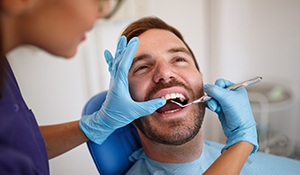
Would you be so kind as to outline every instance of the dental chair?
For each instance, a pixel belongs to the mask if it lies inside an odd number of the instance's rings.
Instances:
[[[101,175],[116,175],[125,174],[133,164],[128,158],[133,152],[141,148],[141,142],[138,135],[136,130],[132,123],[125,126],[116,130],[100,145],[90,141],[86,142],[91,155],[98,170]],[[264,153],[259,151],[255,154],[249,157],[247,163],[249,164],[246,169],[247,174],[284,174],[295,175],[300,173],[300,161],[280,156],[269,154]],[[107,91],[95,95],[87,102],[83,110],[82,114],[85,115],[91,114],[96,111],[100,109],[106,97]],[[205,140],[205,143],[217,149],[217,150],[221,150],[224,145],[222,144]]]
[[[139,137],[135,128],[132,123],[127,125],[127,126],[120,128],[116,130],[100,145],[90,141],[86,142],[91,155],[98,170],[101,175],[114,175],[125,174],[133,164],[128,158],[130,154],[141,147],[141,143]],[[91,114],[96,111],[99,110],[106,97],[107,91],[98,94],[93,97],[88,101],[83,110],[82,115],[86,115]]]

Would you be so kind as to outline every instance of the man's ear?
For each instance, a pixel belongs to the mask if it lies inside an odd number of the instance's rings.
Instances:
[[[32,7],[32,6],[36,0],[1,0],[0,3],[1,11],[8,14],[13,15],[17,15],[23,12],[28,10],[28,9]]]

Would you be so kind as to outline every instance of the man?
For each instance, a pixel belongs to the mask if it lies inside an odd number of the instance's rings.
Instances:
[[[129,89],[131,95],[134,100],[139,102],[146,101],[156,98],[164,98],[168,101],[164,106],[152,114],[134,121],[141,140],[143,148],[133,153],[130,159],[135,162],[134,166],[127,172],[129,174],[202,174],[220,155],[220,151],[204,143],[201,128],[204,116],[206,104],[203,103],[192,105],[186,108],[181,108],[169,100],[175,100],[184,104],[188,103],[204,95],[202,75],[191,50],[185,42],[179,32],[159,19],[151,18],[143,18],[133,23],[126,28],[123,34],[129,40],[137,36],[139,39],[139,44],[132,64],[128,74]],[[230,91],[223,89],[234,83],[221,79],[216,82],[217,86],[207,85],[205,87],[206,92],[214,99],[207,103],[210,109],[217,112],[223,127],[224,132],[227,137],[227,143],[222,152],[226,152],[239,143],[245,143],[248,151],[244,160],[235,162],[238,164],[241,162],[240,169],[250,153],[255,153],[258,147],[257,142],[256,125],[252,113],[245,89],[240,89],[236,91]],[[111,60],[111,54],[105,54],[107,60]],[[114,70],[110,65],[110,70]],[[226,94],[226,98],[222,95]]]

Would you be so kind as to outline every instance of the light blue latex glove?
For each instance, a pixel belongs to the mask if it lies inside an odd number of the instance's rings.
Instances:
[[[223,131],[227,139],[225,147],[222,150],[222,152],[229,147],[241,141],[246,141],[254,145],[254,148],[251,154],[255,153],[258,149],[258,139],[257,134],[256,125],[248,97],[247,92],[245,88],[238,89],[233,91],[226,90],[227,87],[233,85],[233,83],[229,81],[222,79],[218,79],[215,84],[216,85],[207,84],[204,86],[204,90],[208,95],[212,97],[207,103],[208,108],[213,111],[217,113],[222,126]]]
[[[111,76],[109,89],[105,100],[100,110],[96,112],[91,115],[82,116],[79,125],[81,129],[90,140],[98,144],[103,143],[106,138],[116,129],[124,126],[130,123],[136,119],[150,114],[154,112],[161,107],[166,103],[166,99],[154,99],[149,101],[143,102],[137,102],[132,99],[129,92],[128,81],[128,72],[130,68],[135,54],[138,46],[138,38],[136,37],[130,40],[130,41],[126,47],[127,39],[123,35],[119,41],[114,59],[112,55],[108,50],[105,51],[105,55],[106,61],[109,67],[109,71]]]

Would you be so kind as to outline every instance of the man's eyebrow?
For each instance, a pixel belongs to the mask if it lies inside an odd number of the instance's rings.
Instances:
[[[192,55],[189,51],[189,50],[183,47],[174,47],[176,48],[172,48],[166,51],[169,53],[175,53],[182,52],[189,55],[189,56],[193,56]],[[146,60],[152,58],[151,54],[150,54],[144,53],[146,54],[142,54],[138,56],[134,57],[132,64],[132,66],[137,62],[142,60]]]
[[[175,47],[177,48],[172,48],[168,50],[169,53],[173,53],[182,52],[187,54],[191,56],[192,56],[192,55],[189,50],[183,47]]]
[[[140,55],[136,57],[134,57],[132,64],[133,65],[137,62],[142,60],[149,59],[152,57],[150,54],[143,54],[141,55]]]

